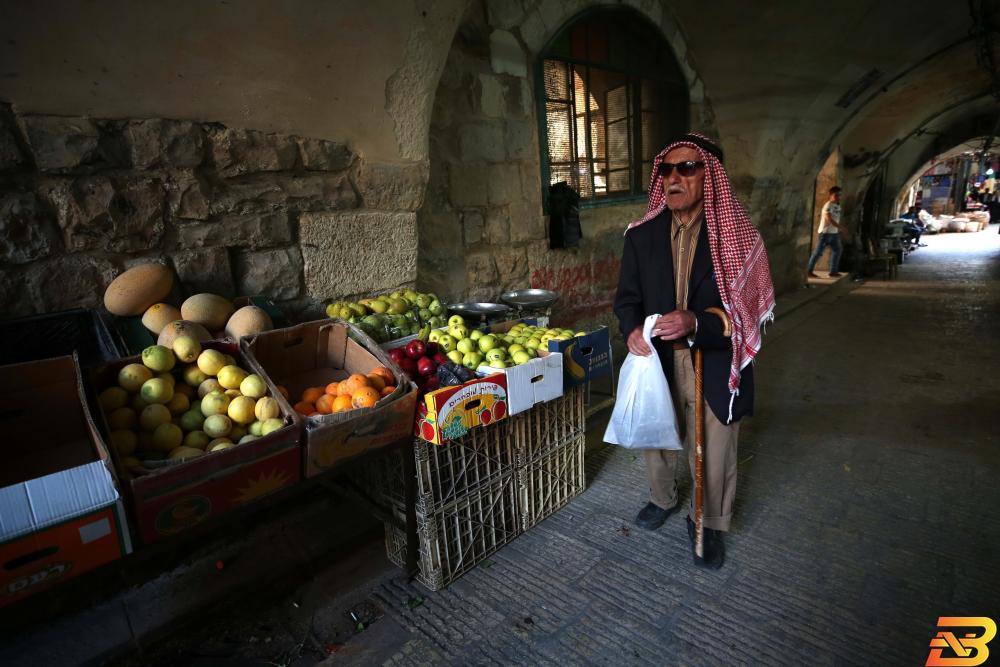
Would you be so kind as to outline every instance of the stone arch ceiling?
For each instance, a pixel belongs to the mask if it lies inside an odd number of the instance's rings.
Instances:
[[[713,4],[713,19],[708,21],[697,3],[677,3],[671,8],[683,30],[713,106],[722,138],[733,155],[736,169],[757,173],[776,158],[787,160],[792,170],[813,176],[832,147],[840,145],[848,156],[864,151],[882,153],[927,122],[953,110],[957,102],[976,114],[989,79],[976,63],[973,42],[967,37],[972,23],[966,2],[938,3],[923,1],[903,4],[850,0],[829,4],[791,2],[747,3],[736,0],[723,0]],[[857,81],[874,68],[883,74],[845,110],[834,103]]]

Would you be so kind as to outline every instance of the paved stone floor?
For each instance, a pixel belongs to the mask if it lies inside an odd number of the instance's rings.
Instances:
[[[745,425],[741,438],[739,502],[724,569],[711,573],[693,567],[682,516],[675,515],[656,533],[635,529],[630,521],[645,499],[641,456],[609,446],[587,454],[588,489],[572,503],[497,553],[489,567],[474,569],[443,592],[431,593],[388,568],[342,596],[324,597],[322,578],[266,613],[277,620],[261,631],[259,611],[240,622],[245,634],[282,636],[296,648],[293,637],[324,637],[320,628],[343,624],[347,606],[371,602],[385,615],[338,647],[324,664],[497,664],[730,665],[734,664],[923,665],[939,615],[1000,617],[1000,341],[1000,238],[994,225],[987,232],[926,237],[928,245],[911,256],[894,282],[841,283],[771,326],[758,365],[757,415]],[[307,649],[270,657],[270,664],[314,664]],[[163,664],[218,663],[168,659],[162,654]],[[154,650],[141,662],[158,665]]]

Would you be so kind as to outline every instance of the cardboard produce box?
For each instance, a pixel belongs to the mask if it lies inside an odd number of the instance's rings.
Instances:
[[[612,370],[612,362],[610,340],[610,332],[607,326],[602,326],[597,329],[584,335],[561,341],[552,340],[548,341],[548,351],[563,353],[564,388],[577,386],[611,374]],[[522,322],[534,326],[539,326],[537,318],[524,318],[496,324],[483,329],[493,333],[506,333],[515,325]]]
[[[45,360],[0,367],[0,402],[4,407],[0,415],[4,436],[4,464],[0,470],[0,607],[117,559],[131,552],[131,542],[123,508],[110,467],[109,452],[89,426],[84,406],[86,402],[79,366],[72,355]]]
[[[416,388],[371,338],[362,331],[342,320],[326,319],[242,338],[241,344],[255,371],[267,379],[269,384],[281,384],[289,390],[290,401],[277,397],[289,411],[305,389],[343,380],[353,373],[367,374],[381,365],[389,368],[396,379],[396,390],[372,407],[364,407],[331,414],[304,417],[304,466],[307,478],[330,470],[353,458],[411,436],[416,406]]]
[[[460,438],[473,428],[490,424],[505,418],[510,414],[508,391],[508,375],[496,369],[487,369],[491,372],[484,377],[475,378],[460,385],[445,387],[426,394],[423,405],[419,406],[414,429],[416,436],[434,444],[445,444],[448,440]]]
[[[504,374],[506,379],[509,414],[516,415],[531,408],[538,403],[550,401],[563,395],[563,355],[558,352],[551,352],[540,350],[537,357],[525,363],[498,370],[488,366],[480,366],[478,370],[482,373],[492,372]]]
[[[285,426],[253,441],[184,461],[155,461],[138,468],[131,468],[128,475],[122,476],[122,485],[129,497],[137,528],[143,542],[150,543],[175,534],[296,483],[301,479],[301,421],[270,385],[269,394],[277,399],[282,408],[281,418]],[[90,383],[97,392],[116,383],[118,371],[128,363],[142,363],[139,356],[120,360],[91,372]],[[202,344],[204,349],[214,349],[233,356],[240,367],[253,373],[252,367],[235,343],[215,341]],[[102,413],[90,414],[103,441],[107,443],[108,429]]]

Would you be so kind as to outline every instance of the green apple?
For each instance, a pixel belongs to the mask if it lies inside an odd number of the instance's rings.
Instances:
[[[498,343],[497,339],[494,335],[490,334],[481,337],[478,341],[479,348],[483,353],[487,353],[491,350],[497,347]]]
[[[523,364],[531,360],[531,355],[522,349],[517,351],[512,354],[512,361],[517,365]]]
[[[453,337],[446,333],[442,332],[440,334],[437,342],[440,348],[446,352],[457,349],[456,348],[457,341]]]
[[[449,317],[448,322],[449,327],[457,325],[465,325],[464,318],[459,315],[453,315]]]
[[[482,363],[483,358],[480,353],[473,351],[463,355],[462,364],[468,368],[474,370]]]
[[[432,300],[429,295],[423,294],[419,294],[416,298],[416,305],[421,309],[427,309],[432,302]]]
[[[464,354],[456,349],[452,349],[447,352],[447,356],[453,363],[461,365],[463,364]]]
[[[478,340],[485,335],[481,330],[477,329],[473,329],[469,334],[469,338],[474,341]]]
[[[502,369],[507,368],[508,364],[505,360],[501,358],[502,359],[494,359],[488,361],[488,366],[498,369]]]
[[[525,344],[525,347],[531,349],[536,349],[542,345],[541,340],[535,337],[531,337]]]
[[[506,352],[501,348],[494,348],[486,352],[485,356],[488,361],[500,360],[504,360],[506,357]]]
[[[470,338],[464,338],[459,340],[456,346],[456,349],[464,354],[476,351],[476,343]]]
[[[434,299],[427,307],[428,309],[433,315],[438,316],[442,314],[444,310],[442,304],[438,300]]]
[[[439,329],[432,329],[429,334],[428,339],[431,343],[432,342],[438,343],[442,333]]]
[[[519,351],[524,351],[525,347],[521,344],[516,343],[511,345],[507,348],[508,354],[512,356]]]
[[[448,330],[449,334],[457,340],[460,340],[467,337],[469,333],[467,327],[463,324],[454,324],[449,326]]]

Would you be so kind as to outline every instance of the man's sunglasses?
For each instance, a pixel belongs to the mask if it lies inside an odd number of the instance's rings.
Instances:
[[[658,172],[662,177],[668,177],[675,168],[680,176],[685,177],[689,177],[694,175],[698,169],[704,167],[704,161],[693,161],[689,160],[674,164],[665,162],[659,163]]]

